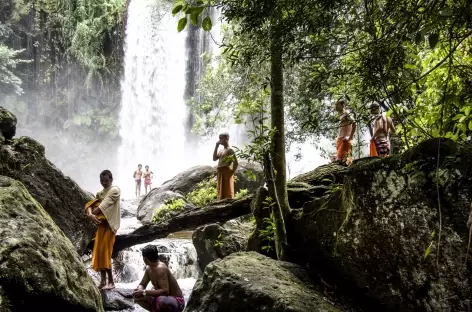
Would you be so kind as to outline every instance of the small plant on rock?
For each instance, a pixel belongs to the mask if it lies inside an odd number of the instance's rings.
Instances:
[[[185,200],[181,198],[177,198],[169,200],[168,200],[153,211],[152,222],[157,223],[165,220],[173,216],[182,211],[186,204]]]
[[[215,177],[211,177],[201,182],[200,182],[194,190],[187,194],[187,199],[194,205],[198,207],[204,207],[217,200],[217,183]]]
[[[186,199],[194,205],[201,208],[209,205],[217,200],[217,180],[213,177],[211,177],[199,183],[195,189],[186,195]],[[239,199],[243,197],[248,194],[248,189],[242,189],[235,194],[235,199]],[[236,183],[238,180],[236,176],[233,177]]]

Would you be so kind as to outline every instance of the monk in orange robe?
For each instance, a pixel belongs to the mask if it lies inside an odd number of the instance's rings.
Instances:
[[[88,202],[85,207],[85,213],[88,218],[97,225],[97,228],[92,256],[92,269],[101,273],[101,281],[99,285],[99,289],[112,289],[115,287],[112,273],[112,264],[111,260],[116,233],[120,225],[120,189],[112,184],[113,179],[112,174],[109,170],[105,170],[100,175],[100,181],[104,189],[96,194],[96,199]],[[108,276],[108,284],[107,281],[107,274]]]
[[[213,161],[218,160],[217,175],[217,199],[220,200],[229,198],[234,199],[234,173],[238,166],[238,162],[235,154],[233,149],[229,145],[229,133],[223,133],[219,135],[219,140],[216,144],[213,155]],[[218,151],[218,149],[221,144],[224,148]]]
[[[339,127],[339,133],[336,142],[336,154],[334,157],[334,161],[339,161],[346,162],[350,153],[352,149],[352,140],[355,133],[356,127],[355,121],[346,109],[347,101],[343,99],[341,99],[336,102],[335,107],[340,116]]]

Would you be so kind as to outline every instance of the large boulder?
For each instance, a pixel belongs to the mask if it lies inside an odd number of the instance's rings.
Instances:
[[[87,193],[80,188],[74,181],[67,177],[47,159],[46,160],[44,146],[29,137],[23,137],[11,140],[8,145],[0,144],[0,175],[7,176],[22,182],[28,190],[31,195],[37,200],[71,241],[80,255],[86,250],[87,244],[91,241],[95,228],[92,223],[85,219],[83,215],[83,208],[86,202],[91,199],[92,195]]]
[[[191,203],[189,203],[185,197],[179,193],[168,191],[157,192],[157,191],[149,194],[140,204],[137,211],[137,218],[144,224],[149,224],[152,222],[154,211],[155,211],[170,201],[180,199],[185,203],[184,206],[180,207],[178,211],[176,210],[170,212],[178,213],[182,211],[190,209],[195,208]]]
[[[133,311],[135,305],[133,301],[133,297],[132,294],[134,290],[132,289],[120,289],[118,288],[113,290],[101,291],[104,309],[106,311],[118,311],[129,310]]]
[[[100,293],[90,278],[73,245],[36,200],[32,197],[24,186],[19,182],[7,177],[0,176],[0,305],[1,311],[23,311],[48,310],[52,307],[59,311],[103,311]]]
[[[2,140],[4,139],[8,140],[12,139],[15,135],[16,134],[16,130],[17,118],[10,112],[4,108],[0,106],[0,144],[3,144]]]
[[[137,219],[146,224],[151,223],[154,210],[167,200],[184,197],[191,192],[200,188],[200,183],[212,178],[216,178],[216,167],[206,166],[194,166],[178,174],[170,180],[165,182],[159,187],[153,189],[143,198],[138,207],[137,214]],[[254,164],[250,164],[246,162],[242,162],[235,173],[236,178],[235,187],[235,194],[243,189],[247,189],[249,193],[254,192],[259,187],[264,184],[262,171],[260,167]],[[216,202],[216,191],[214,191],[215,200]],[[186,208],[193,208],[191,204]]]
[[[340,311],[336,307],[324,300],[322,295],[314,290],[306,272],[302,267],[291,263],[277,261],[254,252],[247,253],[234,253],[221,260],[217,260],[211,263],[206,267],[203,277],[197,281],[186,307],[187,312],[212,312],[253,311],[257,310],[278,312],[293,311],[305,312],[310,311],[329,312]]]
[[[197,252],[199,265],[202,271],[203,271],[208,264],[216,259],[223,258],[235,252],[246,251],[247,243],[249,236],[255,227],[253,223],[236,220],[231,220],[221,225],[219,224],[210,224],[197,228],[192,237],[193,244]]]
[[[240,161],[237,169],[235,173],[236,178],[234,187],[236,192],[237,192],[243,189],[247,189],[249,193],[254,193],[260,186],[264,185],[265,181],[263,171],[260,165],[255,163],[251,163],[243,161]]]
[[[325,196],[306,203],[302,209],[296,210],[287,222],[290,260],[322,272],[323,277],[350,292],[362,293],[369,302],[379,311],[470,311],[470,299],[472,295],[472,284],[471,257],[465,264],[469,233],[467,223],[472,197],[472,150],[469,146],[460,148],[452,141],[436,139],[424,142],[410,151],[384,159],[372,158],[358,160],[344,174],[343,180],[339,176],[339,168],[335,167],[333,174],[325,171],[324,176],[331,176],[342,185],[331,186],[331,191]],[[313,179],[304,179],[313,184]]]

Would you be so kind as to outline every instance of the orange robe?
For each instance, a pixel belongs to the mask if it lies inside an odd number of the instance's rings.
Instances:
[[[101,222],[98,226],[95,237],[94,247],[92,253],[92,269],[96,271],[101,271],[105,269],[112,269],[112,263],[111,261],[114,243],[116,234],[112,230],[107,221],[105,216],[100,212],[97,217]],[[90,206],[92,209],[92,211],[99,206],[100,202],[97,198],[93,200],[88,202],[85,207],[85,212]]]
[[[376,144],[374,139],[371,139],[370,142],[370,157],[378,157],[377,149]]]
[[[345,161],[350,153],[352,148],[352,142],[349,140],[343,140],[343,138],[342,137],[338,137],[336,143],[336,160],[341,160]]]
[[[225,166],[223,167],[219,167],[217,170],[217,199],[220,200],[229,198],[233,199],[234,197],[234,181],[233,174],[229,166]]]

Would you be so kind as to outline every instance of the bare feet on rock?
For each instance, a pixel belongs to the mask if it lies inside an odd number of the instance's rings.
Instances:
[[[102,288],[100,289],[105,290],[110,290],[115,288],[115,287],[114,283],[109,283]]]
[[[98,286],[98,289],[101,289],[105,287],[106,285],[106,283],[105,282],[101,282]]]

